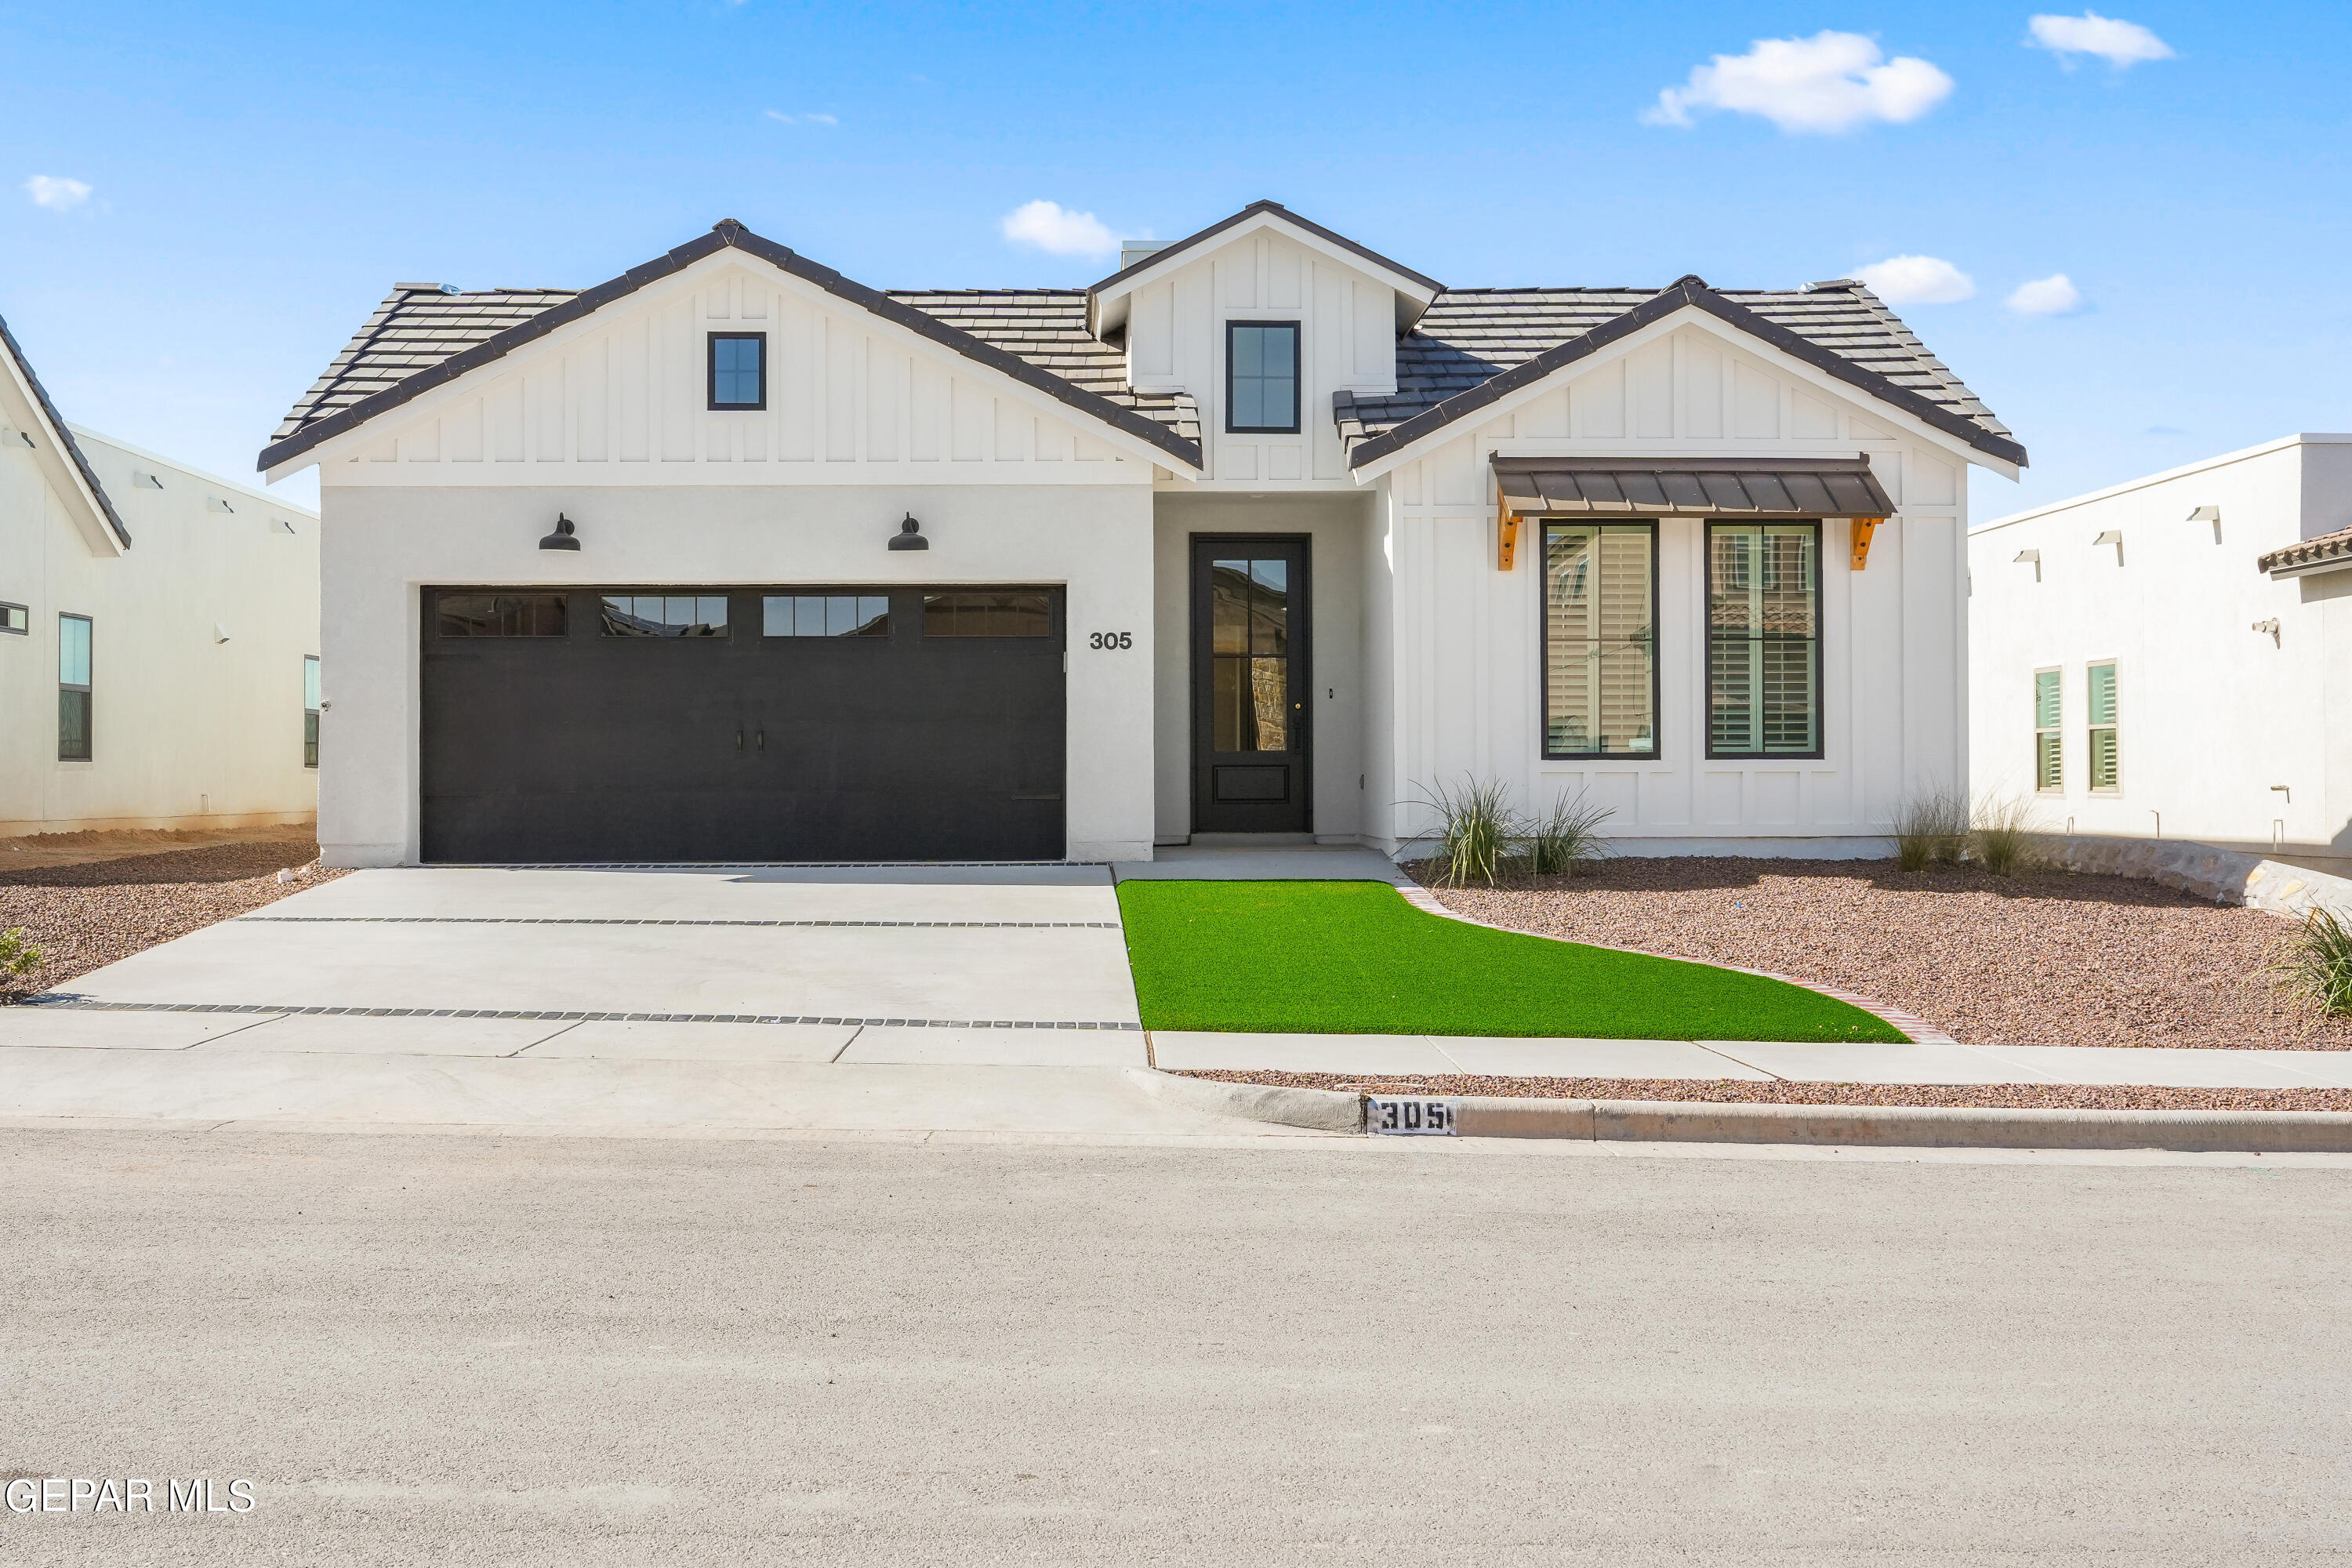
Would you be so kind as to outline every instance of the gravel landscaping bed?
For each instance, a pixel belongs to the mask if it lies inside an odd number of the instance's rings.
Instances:
[[[2352,1112],[2352,1089],[2333,1088],[2251,1089],[2044,1084],[1937,1085],[1735,1080],[1465,1076],[1391,1077],[1280,1071],[1202,1069],[1179,1075],[1223,1082],[1378,1093],[1591,1100],[1788,1104],[2109,1110],[2204,1110]]]
[[[1971,1044],[2352,1049],[2352,1020],[2327,1020],[2282,1000],[2261,973],[2292,922],[2259,910],[2218,906],[2144,880],[2048,870],[2000,879],[1969,865],[1906,874],[1892,862],[1624,857],[1572,878],[1526,879],[1497,889],[1430,886],[1448,909],[1498,927],[1774,972],[1844,988],[1916,1014]],[[1426,864],[1409,868],[1429,885]]]
[[[16,1002],[145,949],[340,876],[341,871],[322,870],[281,885],[276,879],[280,868],[302,867],[317,858],[316,843],[307,837],[266,839],[76,864],[0,871],[0,931],[21,928],[44,958],[32,972],[0,984],[0,1002]]]

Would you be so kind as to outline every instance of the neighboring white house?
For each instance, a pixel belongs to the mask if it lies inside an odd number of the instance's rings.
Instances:
[[[0,837],[103,828],[191,828],[309,823],[316,811],[315,689],[318,646],[318,521],[314,511],[63,423],[5,323],[0,321],[0,701],[10,720],[0,758]]]
[[[2352,870],[2352,434],[2300,434],[1987,523],[1971,533],[1972,773],[1978,792],[2032,800],[2041,826],[2087,835],[2186,839],[2280,856],[2340,874]]]
[[[2015,475],[2025,451],[1879,300],[1849,279],[1784,291],[1717,290],[1692,277],[1663,289],[1453,289],[1267,202],[1170,245],[1130,247],[1121,270],[1086,290],[876,291],[730,223],[584,293],[397,284],[261,454],[273,480],[316,464],[322,486],[326,697],[322,846],[330,862],[1139,858],[1200,834],[1276,833],[1399,850],[1431,821],[1415,798],[1468,775],[1503,779],[1525,805],[1585,790],[1622,847],[1643,852],[1875,854],[1906,796],[1966,784],[1965,468]]]

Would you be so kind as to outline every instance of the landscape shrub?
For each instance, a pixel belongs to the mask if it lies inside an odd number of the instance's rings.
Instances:
[[[13,980],[29,972],[41,962],[43,955],[40,950],[26,940],[25,931],[19,928],[0,934],[0,980]]]
[[[1606,840],[1600,828],[1614,811],[1591,804],[1580,789],[1573,795],[1559,795],[1547,816],[1528,819],[1519,833],[1529,868],[1535,875],[1574,875],[1580,863],[1602,858],[1606,851]]]
[[[2352,931],[2326,910],[2311,910],[2294,931],[2283,941],[2284,952],[2271,967],[2283,987],[2329,1016],[2352,1016]]]
[[[1437,784],[1418,802],[1437,813],[1440,819],[1437,856],[1445,883],[1457,886],[1475,879],[1494,886],[1504,860],[1509,856],[1517,830],[1507,800],[1507,788],[1502,782],[1465,776],[1459,785],[1451,789]]]
[[[1995,876],[2007,877],[2032,868],[2034,831],[2032,806],[2026,801],[1989,799],[1978,806],[1969,840],[1969,854]]]
[[[1967,802],[1952,791],[1940,790],[1907,798],[1898,809],[1894,825],[1899,867],[1906,872],[1924,871],[1930,864],[1957,862],[1966,846],[1971,829]]]

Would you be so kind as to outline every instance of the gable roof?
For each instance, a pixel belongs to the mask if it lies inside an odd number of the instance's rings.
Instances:
[[[398,286],[312,388],[299,400],[257,462],[265,471],[729,247],[737,248],[1151,445],[1192,468],[1202,465],[1196,423],[1192,437],[1032,363],[930,313],[859,283],[756,235],[730,218],[696,240],[586,290],[495,290],[484,295],[450,294],[435,285]]]
[[[128,549],[132,542],[129,531],[71,430],[64,421],[4,319],[0,317],[0,348],[28,393],[37,417],[42,420],[58,448],[68,460],[87,500],[120,544]]]
[[[1401,335],[1417,320],[1431,300],[1444,291],[1443,284],[1268,200],[1261,200],[1200,231],[1161,247],[1086,289],[1085,325],[1091,335],[1108,340],[1117,337],[1124,319],[1107,321],[1142,276],[1232,230],[1261,219],[1284,225],[1332,247],[1402,286],[1396,295],[1397,330]]]
[[[1382,398],[1339,394],[1334,411],[1353,468],[1375,461],[1685,307],[1696,308],[1996,458],[2024,466],[2026,451],[1991,413],[1864,284],[1842,279],[1800,290],[1717,290],[1694,275],[1664,289],[1543,289],[1451,290],[1441,296],[1398,348],[1398,393]]]

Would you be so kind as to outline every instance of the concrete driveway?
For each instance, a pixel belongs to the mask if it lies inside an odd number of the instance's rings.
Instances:
[[[612,870],[457,868],[361,871],[151,950],[74,981],[43,1006],[0,1009],[0,1115],[561,1126],[779,1127],[1138,1132],[1256,1129],[1165,1105],[1127,1078],[1148,1060],[1110,877],[1099,867]]]

